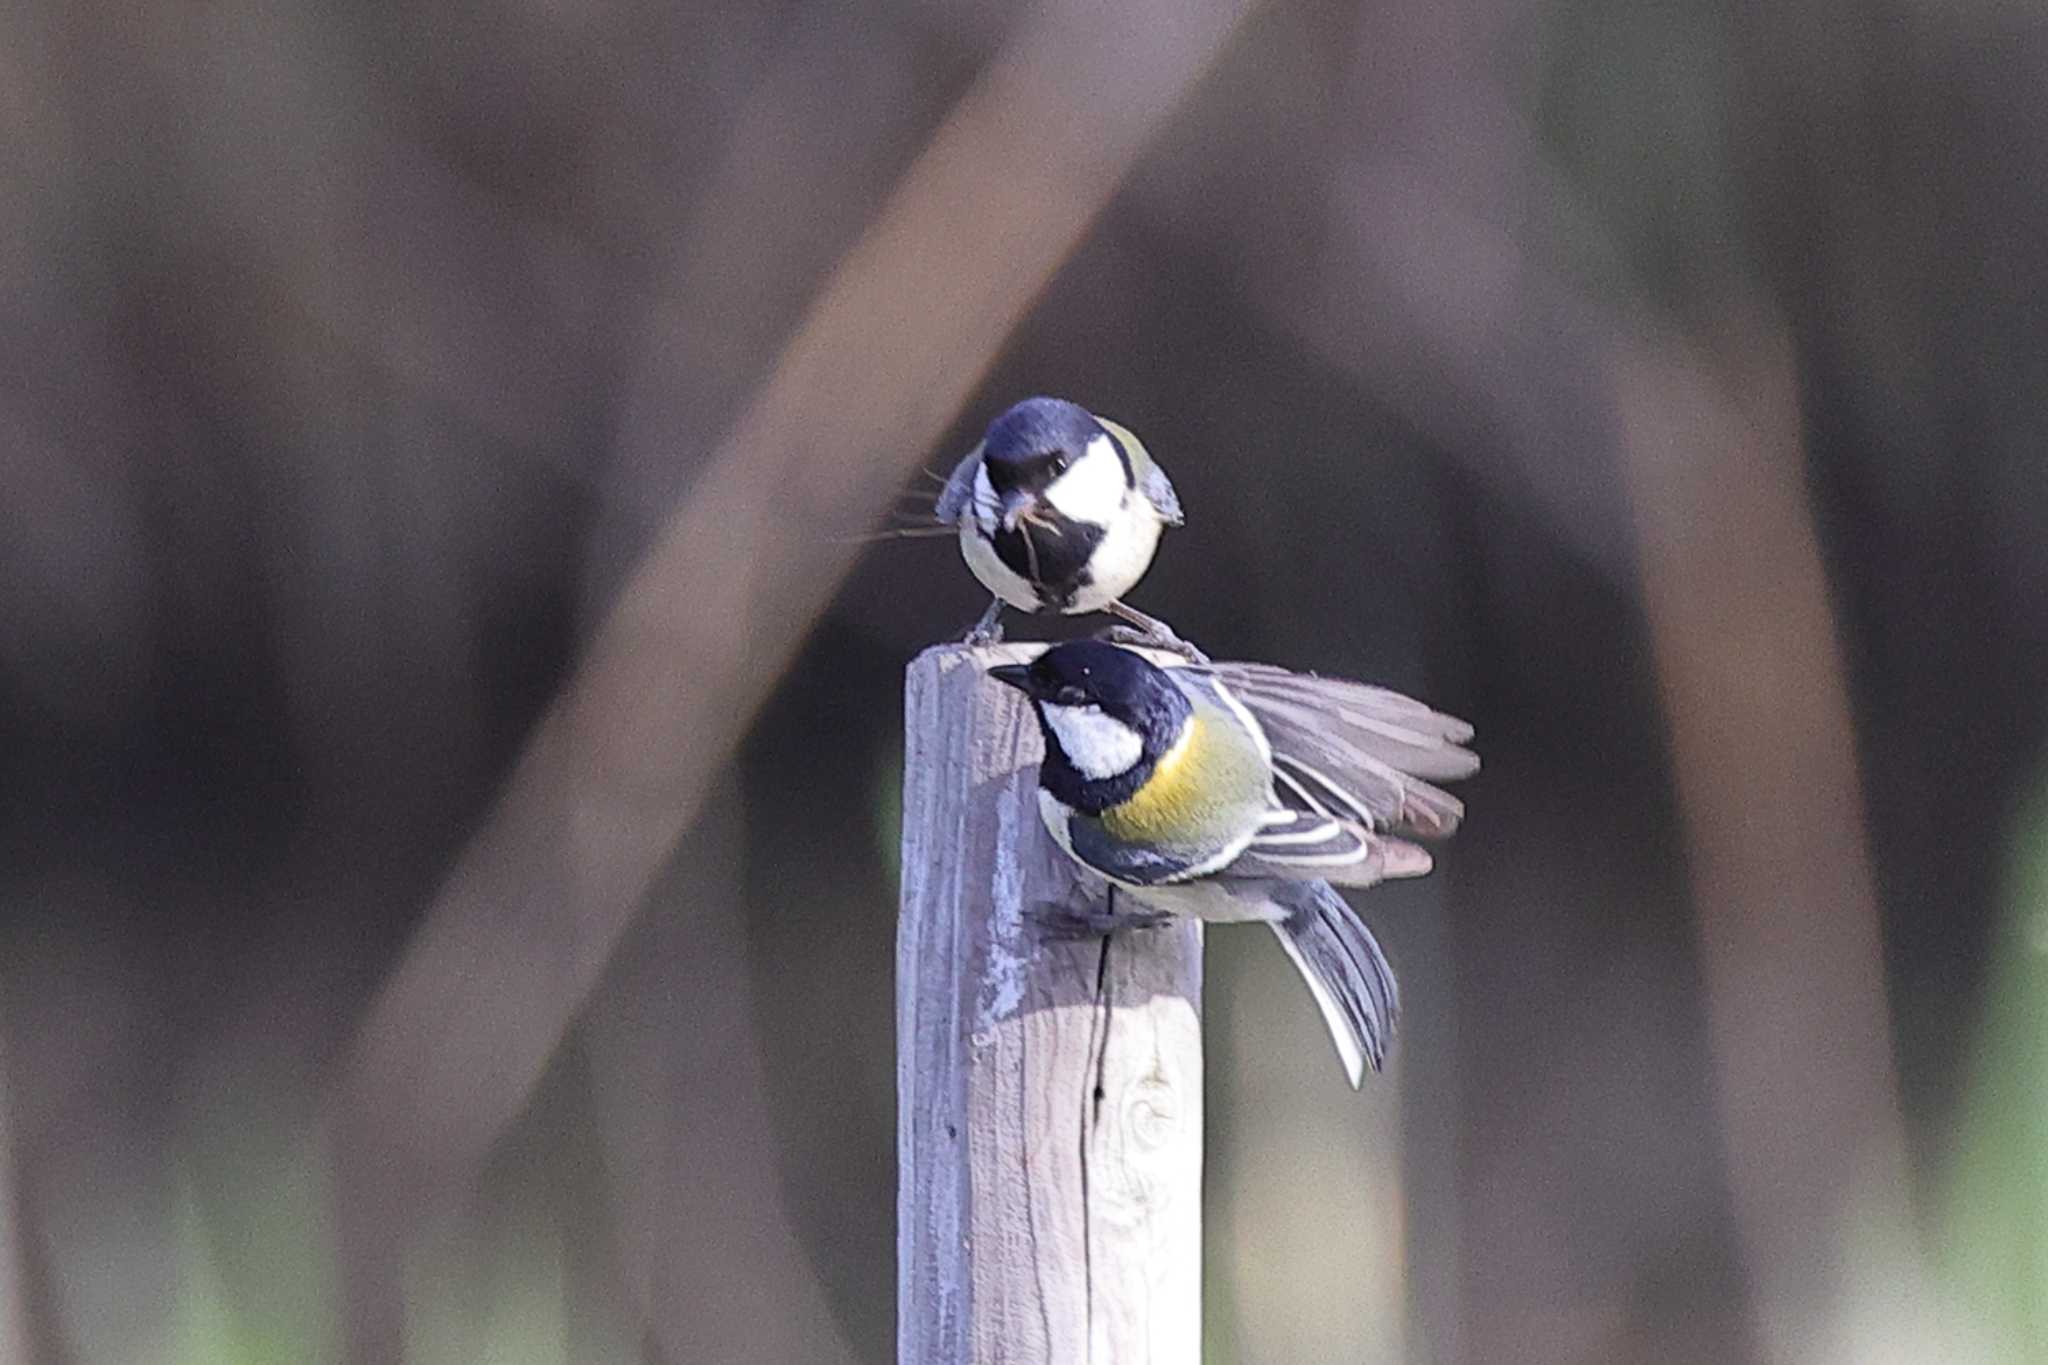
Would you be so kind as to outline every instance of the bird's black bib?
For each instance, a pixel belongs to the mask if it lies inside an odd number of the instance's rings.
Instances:
[[[1089,560],[1106,535],[1106,528],[1090,523],[1078,522],[1048,511],[1039,516],[1040,524],[1024,524],[1013,530],[998,529],[990,539],[996,554],[1007,567],[1032,584],[1042,603],[1050,609],[1065,610],[1079,590],[1093,582],[1088,567]]]

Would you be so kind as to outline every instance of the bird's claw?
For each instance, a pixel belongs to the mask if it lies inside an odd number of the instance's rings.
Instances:
[[[1090,902],[1080,905],[1058,901],[1042,901],[1033,906],[1031,916],[1045,939],[1065,941],[1077,941],[1102,937],[1124,930],[1158,928],[1170,918],[1166,913],[1151,910],[1117,911],[1107,902]]]
[[[983,614],[962,638],[961,644],[971,648],[980,648],[1000,644],[1004,634],[1000,619],[1003,603],[1000,597],[993,599]]]
[[[1138,627],[1126,624],[1115,624],[1102,631],[1101,637],[1112,643],[1133,648],[1158,650],[1178,654],[1193,664],[1207,664],[1210,657],[1194,645],[1163,626],[1156,629]]]

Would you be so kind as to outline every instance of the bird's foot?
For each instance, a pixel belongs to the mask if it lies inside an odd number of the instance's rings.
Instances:
[[[1001,644],[1004,632],[999,619],[1003,604],[1001,598],[996,598],[975,624],[962,638],[961,643],[971,648],[979,648]]]
[[[1125,624],[1112,625],[1103,631],[1100,637],[1116,644],[1132,648],[1158,650],[1177,654],[1194,664],[1205,664],[1211,661],[1204,652],[1160,623],[1154,622],[1154,629]]]
[[[1104,609],[1124,623],[1110,628],[1102,636],[1114,643],[1161,650],[1178,654],[1195,664],[1209,663],[1208,656],[1176,633],[1164,621],[1137,610],[1120,601],[1112,601]]]
[[[1123,930],[1159,928],[1170,919],[1167,913],[1149,910],[1116,910],[1112,901],[1090,901],[1080,905],[1057,901],[1038,902],[1032,909],[1031,917],[1037,924],[1043,937],[1050,940],[1077,941],[1103,937]]]

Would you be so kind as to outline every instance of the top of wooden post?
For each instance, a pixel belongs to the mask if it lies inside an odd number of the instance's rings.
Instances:
[[[1201,982],[1200,927],[1190,923],[1078,942],[1045,938],[1032,913],[1038,903],[1104,893],[1104,885],[1066,860],[1044,831],[1036,802],[1037,726],[1023,697],[985,677],[989,666],[1032,659],[1043,643],[927,649],[907,669],[902,893],[897,965],[899,1144],[899,1365],[990,1365],[994,1362],[1198,1364],[1200,1358]]]

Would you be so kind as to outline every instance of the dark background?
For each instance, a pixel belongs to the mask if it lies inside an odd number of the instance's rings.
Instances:
[[[1486,765],[1436,876],[1361,900],[1402,971],[1408,1011],[1393,1073],[1350,1095],[1306,997],[1263,934],[1210,934],[1207,1326],[1215,1362],[2037,1360],[2048,1177],[2040,1163],[2048,835],[2039,821],[2048,644],[2048,24],[2008,4],[1277,3],[1252,9],[1190,81],[997,351],[934,380],[971,397],[913,417],[853,497],[818,499],[840,435],[827,411],[769,486],[790,526],[845,557],[900,477],[912,503],[1015,397],[1057,392],[1133,426],[1172,473],[1189,513],[1134,600],[1213,652],[1374,679],[1473,720]],[[686,758],[707,796],[632,923],[584,937],[482,912],[472,952],[531,964],[553,992],[483,991],[487,1012],[415,1019],[395,974],[453,902],[449,876],[643,555],[707,482],[839,263],[1027,17],[998,5],[559,3],[121,5],[90,0],[0,10],[0,1065],[0,1358],[59,1362],[324,1360],[381,1340],[419,1361],[893,1360],[893,901],[902,665],[970,623],[984,601],[945,540],[872,543],[823,605],[707,619],[708,576],[673,580],[611,638],[674,651],[672,701],[707,748]],[[536,1039],[524,1078],[473,1068],[479,1096],[380,1089],[372,1042],[456,1056],[464,1033]],[[691,628],[739,649],[738,682],[699,687]],[[769,581],[788,551],[736,532],[719,556]],[[908,343],[923,303],[866,334],[877,354]],[[932,309],[962,286],[935,257]]]

